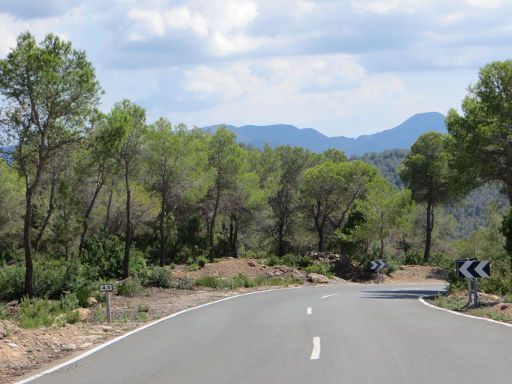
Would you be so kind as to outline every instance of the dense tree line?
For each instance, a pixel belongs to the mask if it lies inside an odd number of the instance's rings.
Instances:
[[[85,54],[52,34],[38,44],[30,33],[18,37],[17,45],[0,64],[0,92],[3,98],[0,120],[1,138],[8,147],[9,162],[0,158],[0,260],[2,264],[14,262],[24,266],[24,293],[32,297],[37,287],[38,265],[60,259],[66,274],[80,273],[88,279],[127,278],[147,263],[162,266],[178,262],[190,262],[203,258],[298,254],[315,250],[339,252],[361,263],[376,257],[417,257],[423,248],[423,262],[428,262],[431,252],[448,233],[449,221],[435,213],[441,204],[461,198],[480,183],[496,179],[510,189],[506,167],[498,173],[472,167],[465,155],[475,141],[461,127],[477,123],[470,108],[476,101],[467,101],[466,116],[461,117],[452,112],[449,117],[450,136],[432,133],[420,137],[409,152],[384,153],[384,162],[394,163],[403,158],[399,179],[394,167],[374,167],[375,159],[348,159],[342,152],[332,149],[319,154],[297,147],[283,146],[258,150],[237,143],[235,135],[222,127],[212,134],[197,128],[175,125],[163,118],[149,124],[144,108],[128,100],[120,100],[107,114],[100,111],[101,87]],[[500,148],[495,157],[504,156],[507,148]],[[507,120],[494,129],[505,129]],[[490,154],[482,153],[480,163]],[[497,136],[493,130],[487,139]]]

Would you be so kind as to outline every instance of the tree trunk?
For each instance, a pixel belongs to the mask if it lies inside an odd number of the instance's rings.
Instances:
[[[423,262],[424,264],[428,263],[430,255],[431,244],[432,240],[433,218],[433,214],[434,206],[431,200],[427,200],[427,206],[426,229],[426,237],[424,254],[423,258]]]
[[[110,218],[110,214],[112,201],[113,197],[114,181],[115,180],[112,180],[110,194],[109,193],[109,198],[107,206],[106,219],[105,217],[104,232],[106,232],[107,231]]]
[[[384,232],[383,215],[381,212],[381,223],[379,235],[380,241],[380,259],[384,259]]]
[[[49,202],[49,205],[46,217],[45,218],[38,234],[35,241],[34,247],[36,251],[37,252],[38,252],[40,248],[40,244],[45,231],[48,225],[54,210],[54,200],[55,190],[56,178],[52,178],[51,183]]]
[[[23,243],[24,247],[26,274],[25,275],[25,284],[24,293],[30,298],[34,297],[33,286],[33,265],[32,252],[30,238],[30,231],[32,223],[32,189],[27,187],[26,192],[26,207],[24,219]]]
[[[277,244],[278,242],[277,251],[277,256],[281,257],[285,254],[284,239],[284,224],[282,220],[280,220],[278,226],[278,235]]]
[[[82,255],[83,249],[85,245],[85,241],[89,223],[89,219],[91,214],[97,198],[105,182],[101,181],[101,182],[97,184],[93,197],[86,210],[84,217],[83,226],[82,231],[80,236],[79,251],[79,257]],[[109,202],[110,205],[110,199]]]
[[[160,251],[159,249],[160,266],[163,267],[165,266],[165,259],[166,253],[165,246],[166,242],[165,229],[165,211],[167,191],[166,187],[162,184],[162,191],[161,208],[159,224],[160,240]]]
[[[231,214],[230,221],[230,230],[229,228],[230,236],[230,252],[231,256],[237,258],[238,256],[237,246],[238,244],[238,220],[236,214],[232,215]]]
[[[213,261],[213,255],[214,257],[213,249],[214,239],[215,225],[220,199],[220,187],[221,186],[217,185],[216,192],[216,199],[214,209],[210,223],[209,240],[209,257],[210,261]]]
[[[125,163],[125,177],[126,199],[126,217],[125,248],[123,264],[123,278],[129,278],[129,270],[130,254],[132,234],[131,227],[131,205],[130,207],[131,199],[131,192],[129,182],[129,167],[128,163]]]

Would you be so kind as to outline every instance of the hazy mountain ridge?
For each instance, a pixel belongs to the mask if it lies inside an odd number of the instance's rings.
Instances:
[[[421,134],[429,131],[446,132],[445,116],[437,112],[428,112],[414,115],[396,127],[373,134],[360,136],[356,138],[350,138],[342,136],[328,137],[312,128],[305,128],[301,129],[291,125],[280,124],[263,126],[247,125],[238,127],[231,125],[220,124],[204,127],[205,130],[214,131],[222,125],[236,133],[239,142],[252,145],[261,148],[266,144],[276,147],[282,145],[301,146],[315,152],[321,152],[328,148],[335,148],[343,151],[348,155],[361,155],[371,152],[380,152],[385,150],[398,148],[405,149],[409,148]]]

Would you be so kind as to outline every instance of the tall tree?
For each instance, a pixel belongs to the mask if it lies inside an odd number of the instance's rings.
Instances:
[[[246,153],[236,142],[236,135],[232,132],[224,128],[219,128],[210,139],[208,150],[208,163],[214,174],[213,178],[214,180],[206,198],[207,210],[207,225],[209,249],[209,256],[211,260],[214,256],[214,243],[216,223],[222,197],[229,191],[234,189],[243,162],[246,161]]]
[[[408,225],[407,221],[412,219],[411,215],[413,208],[410,190],[406,189],[399,190],[394,186],[390,185],[385,179],[380,176],[374,179],[370,184],[365,198],[357,201],[355,210],[360,213],[363,219],[354,226],[350,232],[350,240],[355,241],[367,240],[372,241],[377,240],[379,243],[379,258],[384,258],[385,241],[390,235],[393,230]]]
[[[448,130],[453,139],[450,149],[454,156],[454,165],[458,170],[458,175],[463,176],[461,186],[467,188],[491,180],[500,181],[511,205],[512,202],[512,60],[489,63],[480,70],[478,82],[468,88],[468,94],[464,99],[462,105],[462,115],[453,109],[449,111],[447,118]],[[502,230],[507,239],[507,249],[510,255],[512,264],[512,211],[509,211],[503,221]]]
[[[122,137],[117,155],[118,161],[123,174],[125,187],[126,199],[125,247],[123,263],[123,277],[128,279],[130,271],[130,255],[133,232],[132,232],[131,209],[131,181],[136,175],[139,169],[139,161],[143,152],[143,140],[146,126],[145,123],[146,118],[144,109],[128,100],[125,99],[120,102],[115,104],[108,118],[112,130],[120,133],[115,135]]]
[[[211,179],[210,175],[207,171],[208,160],[207,155],[207,142],[203,134],[196,130],[188,131],[186,126],[182,125],[173,128],[170,122],[163,118],[161,118],[148,128],[148,137],[147,170],[146,175],[150,188],[158,193],[160,200],[160,211],[158,216],[159,250],[160,265],[164,266],[166,262],[166,257],[169,252],[168,245],[169,240],[167,224],[175,219],[172,216],[179,204],[183,204],[184,200],[196,201],[205,195]]]
[[[412,192],[412,196],[417,202],[426,204],[425,241],[423,260],[424,263],[428,263],[431,249],[432,239],[432,232],[434,225],[434,220],[435,206],[440,203],[447,201],[450,197],[454,196],[454,175],[450,168],[450,157],[447,151],[447,144],[449,139],[447,136],[437,132],[430,132],[420,136],[411,148],[410,152],[403,162],[400,172],[400,176],[404,183]]]
[[[93,106],[97,104],[101,88],[96,80],[93,66],[87,61],[85,52],[73,49],[71,44],[50,33],[39,45],[30,33],[24,33],[18,37],[16,46],[8,55],[6,59],[0,61],[0,92],[4,96],[6,106],[1,116],[1,127],[8,133],[9,139],[15,142],[14,162],[25,181],[25,207],[23,240],[26,270],[25,279],[25,292],[29,297],[33,297],[33,264],[31,236],[33,198],[49,162],[62,149],[76,142],[82,137],[85,127],[84,123]]]
[[[335,162],[327,160],[305,171],[303,186],[303,196],[309,213],[313,218],[314,224],[318,237],[318,250],[323,251],[326,232],[329,223],[333,232],[342,230],[348,218],[348,214],[355,204],[357,200],[363,198],[371,181],[377,174],[375,168],[361,161],[345,162],[341,161]]]

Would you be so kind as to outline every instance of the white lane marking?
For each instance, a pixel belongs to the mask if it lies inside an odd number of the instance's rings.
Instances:
[[[333,294],[329,294],[321,297],[323,299],[334,296],[336,296],[339,294],[337,293]]]
[[[191,308],[186,309],[159,319],[131,331],[85,352],[82,354],[60,364],[42,372],[17,382],[13,384],[24,384],[32,381],[36,379],[70,365],[91,355],[119,341],[145,329],[172,318],[176,317],[184,313],[205,307],[214,304],[240,297],[244,296],[281,290],[300,289],[305,287],[300,286],[298,287],[277,288],[259,291],[250,292],[232,296],[210,302]]]
[[[436,306],[429,303],[424,300],[424,298],[429,296],[420,296],[418,299],[420,302],[429,307],[433,308],[437,310],[448,312],[456,315],[475,319],[482,320],[493,323],[512,328],[512,324],[499,321],[491,319],[481,317],[465,314],[458,312],[439,307]]]
[[[311,315],[312,313],[312,308],[311,307],[307,307],[307,315]]]
[[[320,337],[313,337],[313,349],[310,358],[312,360],[316,360],[320,358],[320,349],[321,351]]]

